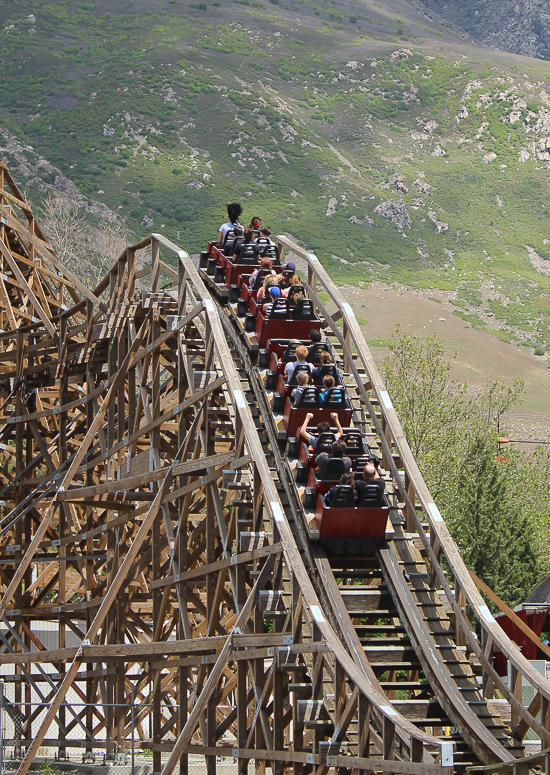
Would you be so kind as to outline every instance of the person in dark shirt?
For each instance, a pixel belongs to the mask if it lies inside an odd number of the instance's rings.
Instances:
[[[321,332],[320,329],[315,328],[310,330],[309,336],[310,340],[312,343],[313,346],[317,343],[322,341],[323,337]]]
[[[333,364],[333,360],[332,356],[329,352],[325,351],[320,354],[320,365],[314,368],[312,375],[313,379],[315,380],[317,376],[321,373],[323,366]]]
[[[381,478],[373,462],[369,462],[364,466],[362,478],[356,481],[356,487],[358,496],[358,500],[361,500],[361,496],[367,485],[376,485],[379,490],[379,496],[381,503],[385,488],[385,480]]]
[[[352,463],[351,459],[345,455],[347,446],[343,440],[337,440],[332,444],[331,453],[323,452],[318,455],[315,460],[316,475],[319,479],[323,478],[329,459],[339,458],[343,460],[345,473],[351,470]]]
[[[234,240],[228,240],[225,246],[224,251],[224,255],[232,256],[235,261],[243,243],[243,238],[244,230],[242,226],[236,225],[234,229]]]

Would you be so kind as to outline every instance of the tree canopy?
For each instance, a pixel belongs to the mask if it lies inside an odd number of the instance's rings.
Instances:
[[[546,570],[550,529],[548,516],[550,457],[540,450],[533,456],[511,449],[504,456],[498,454],[499,417],[522,398],[523,382],[515,379],[510,387],[494,381],[476,392],[451,378],[451,362],[438,335],[425,338],[403,334],[398,328],[390,340],[390,354],[382,364],[385,379],[409,443],[424,477],[461,551],[466,564],[490,586],[510,606],[524,599]],[[534,472],[538,482],[531,482]]]

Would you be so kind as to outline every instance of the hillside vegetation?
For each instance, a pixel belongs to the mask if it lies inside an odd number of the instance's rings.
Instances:
[[[374,279],[453,291],[457,313],[474,324],[545,351],[550,313],[550,226],[547,200],[550,153],[550,64],[500,54],[496,65],[489,50],[477,49],[437,24],[418,6],[403,2],[270,0],[190,3],[185,0],[61,0],[57,3],[5,0],[0,7],[0,40],[3,88],[0,92],[0,153],[37,203],[53,185],[81,203],[93,222],[116,212],[135,236],[158,230],[196,253],[224,219],[226,201],[241,199],[246,220],[258,213],[275,233],[287,232],[319,255],[337,282],[356,283]]]

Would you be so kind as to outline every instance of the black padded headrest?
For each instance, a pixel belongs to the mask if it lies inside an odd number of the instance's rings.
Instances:
[[[309,364],[302,362],[298,362],[295,366],[291,375],[288,385],[297,385],[297,375],[301,372],[305,372],[309,375],[311,374]]]
[[[336,440],[336,435],[332,432],[324,432],[319,435],[314,450],[315,455],[325,452],[332,452],[332,445]]]
[[[275,319],[287,319],[289,316],[288,306],[288,302],[286,298],[278,297],[272,305],[266,318],[271,320]]]
[[[330,508],[353,508],[355,505],[355,495],[354,488],[350,485],[335,485],[330,503]]]
[[[223,250],[223,254],[226,256],[233,256],[233,254],[238,252],[242,243],[242,237],[237,237],[228,240],[224,245]]]
[[[319,367],[319,371],[316,375],[314,380],[314,384],[318,386],[323,386],[323,378],[328,375],[333,376],[335,380],[335,385],[339,385],[340,381],[339,373],[335,364],[324,364]]]
[[[281,358],[282,362],[286,363],[291,362],[296,360],[296,348],[302,343],[298,340],[294,341],[290,341],[287,346]]]
[[[295,408],[299,408],[318,409],[319,407],[318,396],[318,392],[315,387],[306,387],[303,391],[296,404]]]
[[[252,287],[249,289],[253,291],[257,291],[263,286],[264,278],[269,275],[269,270],[259,270]]]
[[[277,246],[268,244],[258,244],[259,255],[262,257],[268,257],[272,259],[274,263],[278,263],[278,251]]]
[[[320,357],[322,352],[330,352],[330,345],[326,342],[317,342],[310,346],[307,361],[316,364],[320,364]]]
[[[347,454],[362,455],[365,453],[365,447],[363,438],[361,432],[358,430],[349,430],[345,432],[343,439],[347,446]]]
[[[237,259],[239,263],[256,263],[258,254],[257,248],[255,244],[251,243],[244,243],[240,248]]]
[[[234,229],[228,229],[230,230],[226,231],[223,237],[222,244],[222,248],[226,245],[227,245],[228,241],[232,240],[235,238]]]
[[[336,386],[329,389],[325,397],[323,404],[323,408],[343,408],[347,406],[347,399],[344,387],[340,386]]]
[[[383,492],[376,484],[368,484],[361,489],[360,495],[358,503],[358,507],[381,507],[383,504]]]
[[[306,320],[315,319],[315,314],[314,310],[313,303],[310,299],[301,299],[297,301],[297,305],[293,313],[293,319],[298,320]]]
[[[293,296],[300,292],[302,293],[305,298],[305,294],[306,295],[304,287],[301,285],[291,285],[289,289],[288,297],[290,302],[291,301]],[[297,304],[296,300],[291,302]]]
[[[370,455],[360,455],[354,462],[354,470],[362,475],[363,470],[365,466],[371,459]],[[350,454],[354,454],[352,450]]]
[[[319,465],[318,471],[316,473],[316,477],[318,480],[339,481],[343,473],[345,473],[345,464],[343,458],[328,458],[327,460],[323,460]]]

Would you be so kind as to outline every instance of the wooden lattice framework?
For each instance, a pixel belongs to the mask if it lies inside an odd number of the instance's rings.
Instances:
[[[215,773],[218,756],[231,757],[240,775],[253,759],[258,771],[313,773],[356,771],[451,775],[452,744],[422,731],[394,709],[370,668],[326,563],[317,555],[317,570],[327,583],[321,600],[296,542],[276,470],[269,461],[257,397],[227,338],[227,327],[188,255],[157,233],[126,249],[97,288],[91,292],[59,262],[9,173],[0,162],[0,673],[11,694],[6,704],[14,737],[6,742],[21,759],[21,775],[46,748],[62,759],[68,749],[80,749],[86,759],[99,749],[111,758],[135,747],[151,751],[154,772],[188,771],[190,753],[204,756],[208,772]],[[430,587],[446,598],[456,631],[454,649],[468,648],[481,665],[483,697],[492,697],[496,688],[510,704],[512,732],[519,742],[530,728],[547,744],[550,726],[550,688],[501,631],[480,597],[423,482],[350,307],[333,286],[317,259],[281,237],[280,246],[307,261],[309,294],[343,348],[344,361],[379,438],[385,465],[395,483],[396,503],[408,531],[419,536],[429,568]],[[385,573],[403,623],[447,712],[480,760],[506,761],[511,758],[460,697],[414,602],[411,585],[388,555]],[[507,688],[492,668],[491,653],[497,646],[511,662],[512,686]],[[529,709],[521,704],[522,677],[537,689]],[[318,284],[324,287],[337,310],[327,313],[316,294]],[[480,644],[463,611],[468,602],[482,637]],[[442,556],[454,572],[455,588],[451,589],[440,563]],[[146,250],[150,258],[137,270],[136,253]]]
[[[100,747],[110,754],[130,749],[131,715],[139,747],[152,750],[154,771],[161,771],[161,754],[170,753],[163,771],[186,771],[188,754],[205,754],[208,771],[215,772],[217,755],[233,756],[241,773],[253,758],[261,769],[267,763],[277,772],[340,764],[342,742],[346,742],[345,766],[371,770],[391,758],[393,772],[445,772],[441,743],[396,716],[352,659],[325,618],[294,542],[245,392],[213,304],[187,254],[157,234],[126,250],[92,294],[58,261],[4,165],[0,198],[0,341],[1,449],[3,474],[0,551],[2,665],[14,665],[12,715],[17,718],[14,749],[22,755],[21,774],[44,746],[54,747],[62,758],[67,748],[80,747],[85,755]],[[56,648],[47,649],[36,633],[43,622],[56,625]],[[136,272],[135,251],[150,248],[151,264]],[[137,292],[136,279],[150,273],[150,290]],[[302,700],[294,682],[310,686],[310,699]],[[161,248],[177,266],[176,271],[160,259]],[[67,632],[76,636],[78,646],[67,645]]]

